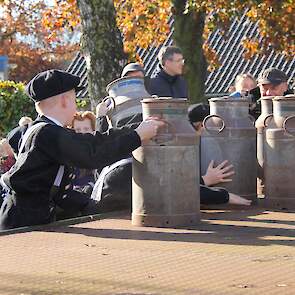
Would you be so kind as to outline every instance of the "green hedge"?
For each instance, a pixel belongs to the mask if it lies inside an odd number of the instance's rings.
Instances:
[[[36,115],[34,104],[30,99],[24,92],[24,85],[21,83],[16,83],[12,81],[0,81],[0,137],[4,137],[11,129],[18,125],[19,119],[23,116],[29,116],[35,119]]]

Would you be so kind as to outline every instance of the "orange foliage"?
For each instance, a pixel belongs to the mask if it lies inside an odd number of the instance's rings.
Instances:
[[[245,58],[251,58],[254,54],[266,52],[270,46],[277,51],[290,57],[294,57],[294,38],[295,32],[294,28],[295,24],[294,19],[294,1],[290,0],[279,1],[275,0],[258,1],[252,0],[247,1],[239,0],[216,0],[212,1],[194,0],[188,0],[186,3],[186,8],[183,14],[191,12],[205,12],[207,16],[206,19],[203,37],[204,42],[203,48],[206,58],[210,62],[209,69],[219,66],[218,58],[215,51],[210,47],[207,40],[210,33],[218,28],[221,34],[225,36],[234,16],[241,16],[246,10],[248,18],[258,24],[262,40],[244,40],[242,43],[246,49],[245,54]],[[148,1],[142,0],[138,1],[132,0],[113,0],[118,13],[117,19],[118,25],[124,37],[124,47],[127,52],[132,53],[136,51],[137,46],[144,48],[157,45],[165,40],[169,32],[168,22],[171,12],[172,3],[178,0],[156,0]]]
[[[258,22],[260,33],[263,38],[262,42],[259,45],[261,50],[268,50],[270,45],[276,50],[283,53],[287,56],[294,57],[295,51],[295,45],[294,41],[295,31],[295,24],[294,20],[295,10],[295,1],[291,0],[280,1],[274,0],[267,0],[258,5],[254,6],[248,11],[247,16],[253,21]]]
[[[218,58],[215,51],[209,46],[208,39],[209,34],[218,28],[225,36],[233,17],[240,16],[246,11],[249,19],[258,24],[262,40],[242,40],[245,48],[245,55],[248,59],[255,54],[267,51],[270,45],[277,51],[293,58],[295,52],[294,43],[294,13],[295,5],[293,0],[267,0],[263,1],[251,0],[216,0],[212,1],[196,0],[187,0],[184,14],[191,12],[204,12],[206,16],[205,26],[203,34],[203,49],[212,69],[218,65]],[[176,0],[113,0],[117,13],[117,24],[123,35],[124,41],[124,50],[137,60],[136,48],[147,48],[151,46],[156,46],[165,41],[170,31],[168,22],[170,18],[173,4]],[[33,1],[39,3],[39,11],[42,11],[42,16],[33,27],[22,25],[28,19],[27,13],[28,9],[23,9],[16,21],[10,13],[5,21],[10,24],[6,26],[26,35],[38,33],[42,35],[47,48],[61,46],[60,52],[66,48],[60,41],[65,30],[72,31],[80,27],[80,18],[76,0],[56,0],[53,7],[45,7],[43,1]],[[20,7],[24,4],[25,0],[5,0],[15,6],[18,2]]]
[[[54,6],[46,9],[43,13],[42,21],[42,25],[44,29],[48,32],[47,41],[51,43],[59,41],[61,37],[64,30],[65,29],[72,31],[77,30],[77,28],[80,24],[81,21],[79,11],[76,0],[66,0],[68,1],[60,0],[54,0]]]
[[[66,59],[71,60],[73,52],[77,50],[77,46],[73,45],[67,46],[67,44],[61,43],[50,44],[46,41],[47,33],[43,28],[41,24],[42,16],[41,12],[46,8],[44,1],[38,0],[33,1],[17,0],[0,1],[0,55],[7,55],[9,59],[9,63],[13,65],[9,72],[9,79],[17,81],[28,81],[35,73],[49,68],[58,67],[62,67]]]
[[[136,52],[136,47],[147,48],[150,46],[157,46],[165,41],[169,33],[169,26],[168,22],[170,17],[171,4],[171,0],[152,0],[148,1],[144,0],[114,0],[114,4],[117,12],[117,24],[123,35],[124,39],[124,50],[134,57]]]

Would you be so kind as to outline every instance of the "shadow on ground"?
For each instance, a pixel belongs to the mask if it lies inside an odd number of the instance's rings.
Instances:
[[[295,217],[294,213],[287,213],[268,211],[260,208],[245,210],[208,210],[202,211],[201,221],[197,226],[173,229],[165,229],[132,227],[120,229],[121,228],[92,228],[82,224],[78,226],[64,226],[49,228],[44,231],[58,232],[82,235],[101,238],[136,240],[148,240],[199,243],[208,243],[238,245],[247,245],[258,246],[277,245],[294,246],[295,242]],[[119,219],[130,220],[130,215],[125,215],[124,217]]]

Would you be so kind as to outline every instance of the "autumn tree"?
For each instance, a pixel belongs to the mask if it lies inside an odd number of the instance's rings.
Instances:
[[[44,1],[39,0],[33,1],[13,0],[0,1],[0,55],[7,55],[9,58],[9,63],[15,66],[9,72],[9,79],[17,81],[27,81],[36,73],[49,68],[60,67],[64,66],[64,61],[70,60],[77,49],[77,45],[67,42],[66,35],[58,41],[52,42],[48,42],[50,33],[42,27],[43,12],[47,7]]]
[[[125,38],[125,49],[133,55],[138,47],[147,48],[151,46],[157,46],[168,34],[167,24],[171,15],[174,19],[173,40],[182,49],[186,62],[186,77],[188,81],[191,101],[195,102],[203,99],[207,68],[211,70],[219,65],[218,58],[215,51],[209,46],[208,37],[213,31],[218,30],[226,38],[227,31],[234,17],[240,17],[246,12],[249,19],[258,23],[261,39],[243,40],[243,44],[246,50],[245,57],[250,58],[255,54],[266,53],[272,49],[289,57],[293,57],[295,52],[294,41],[295,30],[294,25],[294,12],[295,4],[293,0],[251,0],[247,1],[241,0],[217,0],[213,1],[191,0],[153,0],[149,1],[115,0],[118,25]]]
[[[170,29],[168,23],[172,16],[174,20],[173,38],[176,45],[182,49],[186,62],[186,76],[189,86],[190,98],[192,102],[202,100],[204,92],[207,69],[211,70],[219,65],[218,57],[208,42],[209,34],[216,30],[226,38],[228,29],[234,17],[240,17],[246,12],[249,19],[258,24],[261,38],[252,40],[242,40],[245,48],[245,56],[250,59],[254,54],[267,53],[271,48],[287,56],[294,56],[294,0],[278,0],[216,0],[212,1],[194,0],[114,0],[117,15],[117,24],[122,34],[124,41],[124,49],[131,59],[139,58],[136,54],[138,48],[148,48],[157,46],[166,39]],[[88,48],[88,53],[90,57],[95,47],[94,37],[99,36],[100,42],[98,47],[110,54],[108,43],[104,38],[112,38],[104,30],[110,30],[116,38],[112,40],[121,53],[121,43],[119,34],[115,28],[113,7],[111,1],[95,0],[78,0],[85,34],[84,48]],[[101,92],[91,90],[97,87],[105,87],[105,81],[100,80],[99,75],[108,73],[100,70],[97,73],[96,68],[102,65],[94,62],[98,56],[93,55],[94,59],[90,60],[90,92],[93,94]],[[108,59],[112,66],[110,70],[120,68],[113,65],[113,55],[109,56],[100,51],[105,63]],[[58,0],[57,10],[66,2],[72,9],[75,5],[76,1]],[[56,14],[64,20],[60,21],[64,27],[70,22],[66,20],[69,16],[63,17],[63,12]],[[107,23],[105,7],[111,8],[110,22]],[[77,12],[69,14],[71,19],[78,19]],[[123,54],[119,53],[119,58],[115,57],[115,63],[119,63]],[[94,28],[89,35],[86,34],[90,27]],[[106,21],[108,26],[103,26]]]
[[[119,77],[122,69],[127,60],[123,48],[122,38],[116,23],[116,15],[113,2],[108,0],[77,0],[67,1],[56,1],[56,5],[54,10],[48,10],[46,13],[46,22],[42,23],[54,34],[53,38],[57,38],[56,32],[60,32],[65,28],[77,26],[81,18],[83,37],[82,35],[81,50],[86,60],[88,71],[88,89],[90,96],[92,107],[96,106],[97,101],[103,98],[106,94],[105,89],[108,83]]]

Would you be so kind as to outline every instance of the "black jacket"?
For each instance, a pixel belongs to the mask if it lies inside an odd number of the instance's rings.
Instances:
[[[162,69],[155,77],[150,79],[149,91],[151,95],[156,95],[160,97],[186,98],[188,98],[188,91],[187,84],[185,80],[182,76],[176,75],[178,76],[171,76],[169,75]]]
[[[54,202],[51,198],[50,193],[53,183],[60,165],[65,165],[65,171],[62,183],[64,184],[68,183],[69,171],[69,166],[90,169],[100,169],[127,156],[141,144],[140,138],[134,130],[126,129],[110,130],[108,134],[79,134],[70,129],[66,129],[55,124],[45,117],[41,117],[34,122],[34,124],[41,121],[49,123],[36,132],[29,141],[25,145],[24,152],[20,154],[16,163],[4,176],[5,183],[11,188],[10,199],[3,203],[0,212],[0,229],[10,228],[28,225],[47,223],[53,220],[54,216]]]
[[[6,137],[15,154],[18,154],[18,152],[20,141],[22,137],[26,131],[29,125],[26,125],[22,126],[18,126],[13,129],[8,133]]]

